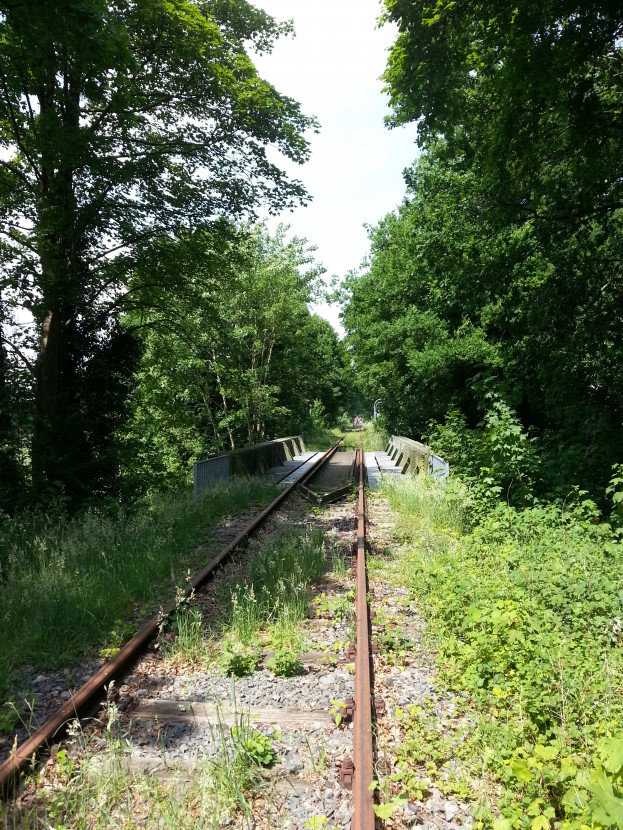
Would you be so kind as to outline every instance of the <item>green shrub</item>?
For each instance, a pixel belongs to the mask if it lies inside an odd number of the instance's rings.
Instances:
[[[259,661],[259,655],[257,651],[246,650],[240,646],[236,646],[228,642],[223,653],[222,662],[223,669],[228,676],[232,676],[238,678],[252,674],[257,668]]]
[[[496,395],[488,394],[488,407],[480,429],[469,429],[464,416],[457,410],[448,412],[444,425],[430,422],[428,439],[435,452],[442,456],[461,475],[475,487],[479,496],[489,500],[501,498],[513,504],[522,506],[532,501],[539,464],[534,439],[529,437],[514,411]]]
[[[502,817],[495,821],[495,830],[522,828],[545,830],[553,819],[561,829],[622,826],[623,708],[621,681],[623,674],[623,546],[609,525],[598,522],[597,506],[578,489],[566,504],[538,504],[521,510],[499,502],[480,505],[479,519],[471,529],[457,518],[457,510],[473,510],[473,493],[459,500],[460,488],[416,481],[393,483],[387,492],[394,507],[400,511],[412,541],[405,556],[406,580],[423,608],[438,650],[440,680],[453,691],[466,692],[481,716],[475,724],[472,716],[462,740],[466,742],[466,764],[476,757],[502,783]],[[423,507],[430,495],[437,508],[426,511]],[[480,817],[486,826],[491,819],[485,811]],[[446,511],[438,506],[449,499]]]
[[[304,673],[304,667],[297,655],[292,653],[288,648],[280,648],[274,651],[274,655],[267,660],[267,666],[275,676],[293,677]]]

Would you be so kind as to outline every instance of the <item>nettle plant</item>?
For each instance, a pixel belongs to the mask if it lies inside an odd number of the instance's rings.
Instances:
[[[496,393],[491,392],[486,395],[488,408],[483,419],[481,428],[470,429],[463,414],[457,410],[448,411],[444,425],[430,421],[428,439],[433,448],[451,464],[465,478],[471,481],[478,494],[488,499],[503,498],[513,504],[523,506],[532,502],[534,485],[538,474],[539,462],[534,439],[528,435],[516,414]]]

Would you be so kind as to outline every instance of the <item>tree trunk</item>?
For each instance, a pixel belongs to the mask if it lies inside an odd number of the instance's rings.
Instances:
[[[32,445],[32,479],[35,496],[39,498],[48,484],[54,480],[55,434],[55,419],[59,380],[59,350],[61,334],[61,314],[54,302],[45,303],[46,308],[40,330],[40,347],[36,371],[35,416]]]
[[[60,388],[62,343],[68,323],[75,312],[75,303],[80,294],[82,273],[79,264],[79,253],[76,248],[75,227],[74,160],[65,158],[65,147],[54,157],[48,148],[53,143],[43,141],[41,153],[41,173],[37,206],[37,236],[43,294],[41,309],[39,351],[36,368],[35,415],[32,446],[32,477],[34,494],[37,499],[52,482],[61,479],[58,460],[65,454],[57,433],[58,422],[57,407]],[[78,84],[65,75],[63,91],[63,106],[59,108],[55,101],[56,79],[51,79],[49,85],[39,90],[41,132],[43,139],[61,129],[69,141],[79,129],[79,93]]]

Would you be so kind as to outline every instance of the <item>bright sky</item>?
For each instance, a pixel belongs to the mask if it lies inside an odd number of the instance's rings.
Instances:
[[[310,135],[312,158],[305,166],[283,165],[291,176],[301,179],[314,198],[310,206],[282,214],[279,220],[291,225],[291,232],[318,246],[317,258],[327,269],[327,280],[335,273],[341,278],[351,269],[357,267],[370,248],[363,223],[375,224],[400,203],[404,195],[403,169],[412,163],[417,154],[415,125],[388,131],[382,120],[388,111],[379,76],[385,68],[387,50],[396,35],[391,26],[375,27],[381,9],[378,0],[257,0],[255,4],[279,20],[294,19],[296,38],[281,38],[270,56],[256,56],[255,62],[261,75],[273,83],[279,91],[300,101],[304,113],[316,116],[321,126],[320,135]],[[324,306],[315,309],[339,330],[338,309]]]

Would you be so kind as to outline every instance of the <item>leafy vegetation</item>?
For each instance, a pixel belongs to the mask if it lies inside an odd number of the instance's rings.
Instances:
[[[249,53],[269,51],[276,39],[292,29],[242,0],[231,3],[156,0],[149,5],[77,0],[57,4],[31,0],[19,4],[5,3],[0,20],[4,78],[0,100],[0,140],[6,152],[0,167],[1,190],[0,211],[4,229],[2,303],[26,308],[35,319],[23,342],[18,328],[8,340],[31,388],[32,482],[38,498],[50,497],[62,485],[70,496],[81,498],[87,480],[100,477],[104,484],[117,464],[109,457],[111,432],[124,415],[137,356],[133,338],[118,325],[124,310],[136,307],[138,297],[129,286],[129,275],[163,238],[173,239],[189,228],[215,228],[223,214],[233,221],[262,202],[276,209],[306,202],[306,190],[266,159],[268,144],[299,164],[309,155],[304,130],[318,126],[292,101],[258,76]]]
[[[542,463],[537,482],[541,493],[563,497],[573,483],[590,490],[601,501],[611,466],[623,458],[623,331],[620,325],[622,237],[621,167],[623,156],[620,108],[621,19],[613,3],[512,3],[484,0],[468,3],[385,0],[385,16],[399,27],[384,76],[393,108],[390,125],[417,120],[421,154],[405,175],[407,190],[404,202],[369,231],[371,249],[368,266],[347,278],[342,296],[347,335],[366,393],[383,398],[382,415],[389,431],[417,438],[427,433],[430,420],[443,424],[448,412],[460,412],[470,430],[487,424],[487,418],[502,417],[500,405],[512,409],[528,436],[537,439]],[[488,394],[495,392],[498,402],[494,407]],[[515,477],[516,503],[521,498]]]
[[[273,655],[267,661],[267,666],[276,676],[293,677],[303,673],[304,667],[298,656],[294,654],[288,649],[281,647],[276,650]]]
[[[286,242],[284,227],[272,239],[262,226],[229,232],[227,245],[220,236],[203,232],[176,242],[162,242],[154,260],[146,260],[133,276],[131,289],[140,297],[149,296],[154,309],[150,314],[143,307],[123,320],[130,331],[138,326],[143,348],[132,401],[132,415],[121,435],[128,454],[124,468],[125,491],[188,484],[193,460],[273,438],[320,428],[336,420],[346,402],[349,375],[345,350],[328,322],[310,314],[306,306],[318,292],[318,281],[323,269],[314,262],[313,249],[296,237]],[[175,268],[178,289],[174,298],[170,296],[169,272]]]
[[[153,614],[164,600],[163,593],[174,593],[177,578],[204,564],[202,550],[195,550],[198,543],[204,541],[207,527],[225,515],[246,510],[252,505],[265,506],[274,496],[273,490],[251,479],[231,480],[227,487],[205,491],[197,502],[187,493],[154,497],[131,515],[121,510],[112,515],[92,511],[83,516],[70,519],[39,514],[4,520],[0,527],[1,574],[0,591],[5,637],[2,652],[0,688],[4,689],[10,671],[28,662],[44,667],[59,666],[94,646],[118,647],[135,632],[135,627],[147,615],[150,602]],[[128,610],[133,607],[135,619],[128,619]],[[192,617],[188,619],[191,631],[194,623]]]
[[[489,499],[484,510],[475,505],[483,496],[458,480],[446,485],[419,480],[388,482],[388,497],[399,514],[403,550],[395,577],[409,586],[424,611],[437,648],[439,681],[457,694],[457,736],[440,736],[423,708],[404,712],[406,740],[399,753],[404,762],[403,785],[416,795],[429,780],[465,798],[472,777],[494,780],[503,788],[500,800],[481,798],[478,816],[481,825],[503,830],[514,828],[568,828],[621,826],[623,752],[623,714],[621,681],[623,666],[623,594],[619,576],[622,550],[619,534],[608,524],[598,521],[597,505],[576,489],[564,504],[536,503],[523,509]],[[463,773],[448,775],[446,764],[453,757],[459,759]]]
[[[270,738],[251,727],[248,715],[239,715],[235,726],[228,730],[222,723],[214,730],[219,752],[213,758],[197,763],[190,776],[179,773],[173,763],[170,767],[172,781],[163,782],[155,775],[131,771],[129,762],[131,745],[129,736],[120,732],[118,712],[114,704],[106,705],[107,725],[103,739],[94,746],[76,723],[69,730],[81,748],[77,760],[71,757],[66,749],[61,749],[44,773],[45,786],[40,787],[37,799],[4,804],[0,808],[0,818],[5,826],[47,827],[52,819],[57,827],[76,828],[91,826],[102,828],[133,828],[140,824],[170,828],[214,830],[242,816],[248,824],[253,799],[262,793],[270,797],[262,771],[276,761],[277,755]]]

